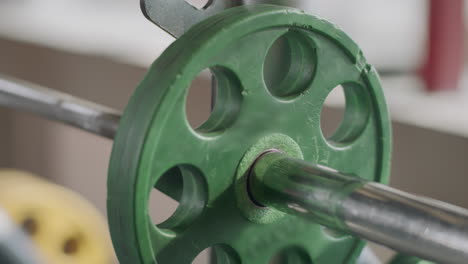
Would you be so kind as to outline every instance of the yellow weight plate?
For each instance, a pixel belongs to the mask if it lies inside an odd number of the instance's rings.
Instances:
[[[98,211],[87,201],[77,194],[63,187],[49,183],[29,173],[13,170],[5,169],[0,171],[0,204],[23,229],[31,236],[49,264],[109,264],[113,259],[113,253],[105,221]]]

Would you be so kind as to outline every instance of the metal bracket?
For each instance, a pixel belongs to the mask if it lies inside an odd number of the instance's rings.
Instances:
[[[190,27],[206,18],[229,8],[245,4],[245,0],[214,0],[206,1],[206,4],[195,8],[194,4],[190,4],[189,0],[140,0],[142,12],[148,19],[173,36],[177,38],[187,31]],[[190,2],[202,2],[193,0]]]

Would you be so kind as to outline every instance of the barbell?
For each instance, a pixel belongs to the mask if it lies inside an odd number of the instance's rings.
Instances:
[[[391,125],[377,72],[367,62],[359,48],[350,38],[333,24],[295,9],[268,5],[252,5],[232,8],[209,17],[192,27],[169,47],[155,62],[132,96],[122,116],[117,111],[58,92],[4,77],[0,81],[0,105],[25,110],[67,123],[114,140],[108,175],[108,220],[115,250],[121,263],[189,263],[204,249],[210,247],[215,251],[217,263],[267,263],[280,252],[284,263],[354,263],[365,244],[361,238],[382,244],[404,253],[443,263],[465,263],[468,258],[468,213],[466,209],[410,194],[382,185],[388,182],[391,152]],[[217,79],[216,98],[211,117],[196,130],[190,126],[186,117],[185,102],[190,84],[197,74],[208,68]],[[344,87],[346,106],[344,121],[330,138],[324,138],[320,128],[320,114],[326,97],[338,84]],[[155,187],[181,203],[175,212],[166,222],[155,226],[148,214],[149,196]],[[265,61],[268,52],[279,40],[282,44],[281,63],[269,66]],[[266,68],[276,67],[272,74]]]

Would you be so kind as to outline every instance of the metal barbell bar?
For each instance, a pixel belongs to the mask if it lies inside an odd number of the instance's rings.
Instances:
[[[358,236],[387,246],[398,251],[426,259],[443,263],[465,263],[468,259],[468,210],[439,201],[407,193],[379,183],[371,182],[355,176],[345,174],[334,169],[292,158],[278,151],[273,150],[265,153],[259,157],[252,167],[250,178],[250,192],[254,200],[261,206],[266,206],[275,208],[285,212],[304,216],[331,228],[352,233]]]
[[[429,260],[445,263],[465,263],[468,258],[468,210],[435,200],[410,194],[378,183],[371,182],[322,166],[291,158],[277,151],[273,150],[259,157],[252,167],[250,178],[250,192],[252,199],[262,206],[270,206],[282,211],[307,217],[325,226],[347,232],[389,247],[402,252]],[[0,75],[0,106],[21,110],[40,115],[46,118],[62,122],[113,140],[116,133],[121,114],[119,111],[40,86]]]
[[[121,112],[113,109],[48,88],[2,75],[0,75],[0,106],[3,106],[33,113],[55,121],[59,121],[95,134],[108,138],[113,139],[117,130]]]

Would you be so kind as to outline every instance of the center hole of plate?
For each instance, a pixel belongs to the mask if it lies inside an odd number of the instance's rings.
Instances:
[[[265,155],[269,154],[270,153],[281,153],[281,151],[276,149],[269,149],[267,150],[266,150],[258,156],[252,164],[248,172],[247,179],[247,184],[246,189],[247,187],[247,193],[250,199],[256,206],[261,207],[267,207],[255,198],[252,181],[253,181],[253,177],[256,177],[253,175],[253,171],[257,162],[258,161]]]

